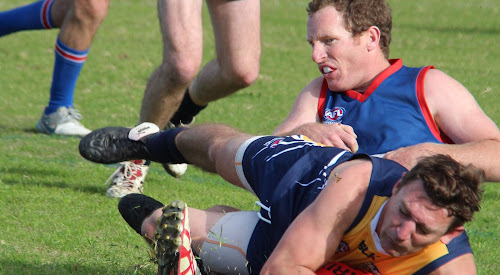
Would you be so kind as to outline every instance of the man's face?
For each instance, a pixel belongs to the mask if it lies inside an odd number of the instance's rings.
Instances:
[[[327,81],[330,90],[338,92],[342,92],[360,87],[370,80],[374,76],[368,76],[365,70],[367,59],[367,50],[365,42],[369,34],[366,32],[355,38],[345,27],[344,20],[341,14],[332,6],[327,6],[314,13],[308,18],[307,27],[307,39],[312,47],[312,60],[317,63],[320,71],[324,76]]]
[[[384,208],[377,226],[377,232],[379,236],[382,247],[387,253],[394,257],[407,255],[416,252],[437,241],[446,234],[453,218],[449,217],[446,209],[438,207],[432,204],[424,189],[421,180],[415,180],[402,187],[398,190],[393,189],[393,194]]]

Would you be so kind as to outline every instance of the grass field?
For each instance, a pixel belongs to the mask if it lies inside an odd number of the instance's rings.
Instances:
[[[0,274],[152,274],[157,271],[150,262],[146,244],[122,219],[116,208],[117,200],[106,198],[104,183],[117,166],[93,164],[80,157],[77,150],[78,139],[37,134],[34,127],[48,99],[53,60],[53,49],[57,30],[16,33],[0,39],[0,211]],[[433,65],[457,79],[470,90],[484,110],[498,125],[500,121],[500,46],[500,7],[497,0],[448,0],[440,1],[428,0],[414,1],[392,0],[394,27],[390,58],[402,57],[406,66]],[[108,17],[99,31],[82,72],[75,96],[76,107],[84,114],[84,125],[93,129],[108,126],[132,126],[136,123],[145,84],[150,74],[161,60],[161,39],[157,22],[155,1],[123,0],[112,1]],[[262,64],[259,79],[253,86],[212,104],[197,117],[197,122],[221,122],[253,134],[268,134],[285,118],[299,90],[319,73],[311,60],[310,49],[305,40],[306,0],[263,0],[262,4]],[[195,207],[207,207],[213,204],[226,204],[245,209],[255,209],[253,197],[218,178],[191,167],[182,179],[174,179],[168,176],[160,165],[153,165],[146,181],[145,194],[164,202],[180,198]],[[467,227],[476,258],[479,274],[500,274],[500,240],[500,185],[488,182],[481,211]],[[205,10],[204,63],[214,57],[214,45],[209,18]],[[0,1],[0,11],[24,4],[26,0]]]

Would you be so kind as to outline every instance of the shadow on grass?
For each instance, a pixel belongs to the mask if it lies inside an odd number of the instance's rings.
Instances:
[[[62,139],[81,139],[81,137],[77,136],[52,135],[48,135],[40,132],[34,127],[26,128],[21,128],[13,127],[8,125],[4,125],[0,124],[0,134],[7,134],[1,137],[0,138],[1,139],[7,139],[16,138],[25,139],[29,137],[29,138],[33,138],[31,135],[36,135],[42,137],[46,137]],[[25,133],[30,135],[27,136],[21,133]],[[17,132],[18,134],[14,133]]]
[[[150,273],[150,269],[143,269],[139,267],[132,267],[124,269],[116,268],[116,265],[110,266],[93,266],[73,264],[65,264],[45,263],[41,264],[24,262],[12,260],[0,259],[0,274],[51,274],[49,275],[58,274],[146,274]]]
[[[9,185],[27,185],[44,186],[50,188],[58,188],[71,189],[77,192],[83,192],[93,194],[101,194],[105,192],[105,186],[101,187],[96,186],[92,185],[86,185],[82,183],[76,184],[70,184],[67,182],[60,180],[55,180],[54,177],[65,177],[72,178],[70,171],[64,173],[69,175],[63,175],[59,172],[57,175],[50,170],[33,168],[33,167],[28,168],[22,167],[14,167],[8,169],[8,173],[12,175],[18,175],[11,177],[2,179],[2,183]],[[26,177],[26,175],[37,175],[32,178]],[[37,178],[42,178],[40,179],[34,179]]]

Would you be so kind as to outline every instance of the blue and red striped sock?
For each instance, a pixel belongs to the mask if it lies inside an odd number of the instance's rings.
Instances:
[[[55,60],[52,83],[50,93],[50,98],[49,103],[45,110],[45,114],[49,114],[55,112],[60,107],[73,107],[73,99],[74,91],[78,77],[86,59],[89,49],[82,51],[75,50],[63,44],[58,37],[55,47]]]
[[[14,32],[26,30],[46,29],[50,29],[54,27],[50,14],[52,6],[54,0],[43,0],[3,12],[0,12],[0,37]]]

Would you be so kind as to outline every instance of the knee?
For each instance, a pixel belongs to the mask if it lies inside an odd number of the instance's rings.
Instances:
[[[182,55],[176,55],[172,54],[167,59],[166,58],[161,66],[161,71],[163,75],[164,79],[170,79],[177,84],[183,86],[189,85],[196,76],[197,75],[201,65],[201,60],[199,61],[195,59],[187,57],[187,58]]]
[[[69,11],[72,7],[72,3],[69,1],[59,0],[55,0],[52,5],[51,14],[52,20],[55,26],[60,28],[65,18]]]
[[[259,60],[255,61],[250,61],[233,64],[229,69],[225,70],[225,76],[226,80],[239,88],[244,88],[249,86],[255,82],[258,77],[260,64]]]
[[[74,2],[73,13],[73,17],[72,19],[89,26],[97,27],[103,22],[107,15],[109,4],[109,0],[78,0]]]

